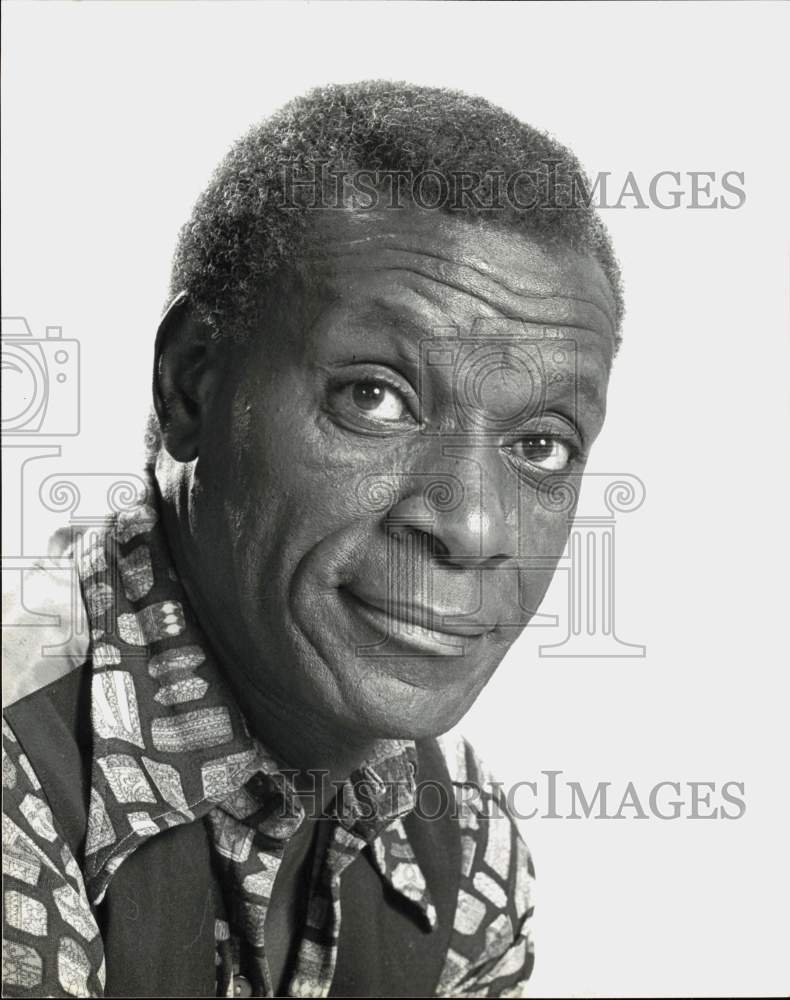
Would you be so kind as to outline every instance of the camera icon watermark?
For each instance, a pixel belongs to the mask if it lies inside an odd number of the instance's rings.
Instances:
[[[455,433],[487,437],[518,429],[530,421],[539,420],[546,411],[548,393],[560,391],[565,397],[565,411],[571,421],[576,415],[575,389],[577,374],[576,343],[569,331],[513,319],[478,318],[467,335],[461,335],[457,327],[441,327],[420,342],[419,395],[421,404],[430,397],[431,383],[437,379],[450,386],[455,413]],[[436,426],[422,411],[423,433],[445,435],[447,431]]]
[[[28,436],[47,437],[76,436],[80,429],[80,364],[79,341],[62,337],[62,326],[47,326],[43,339],[34,337],[25,317],[2,317],[2,436]]]

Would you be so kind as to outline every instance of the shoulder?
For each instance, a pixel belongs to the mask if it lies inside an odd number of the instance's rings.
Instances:
[[[444,758],[452,783],[459,785],[469,785],[476,784],[482,787],[490,788],[498,784],[487,766],[466,737],[458,729],[454,729],[449,732],[437,738],[436,742]]]
[[[102,938],[87,896],[79,861],[86,823],[85,797],[89,774],[85,741],[90,739],[89,686],[90,678],[89,643],[81,589],[67,535],[59,533],[52,541],[48,556],[32,563],[24,572],[8,573],[12,586],[3,592],[3,864],[4,928],[3,996],[59,995],[103,996],[104,963]]]
[[[35,797],[25,801],[35,804],[40,797],[53,812],[69,849],[78,854],[84,837],[87,815],[92,737],[90,710],[90,689],[92,674],[85,612],[79,580],[66,533],[52,540],[49,555],[35,562],[22,573],[14,572],[16,586],[4,591],[3,662],[3,722],[8,757],[4,757],[4,780],[17,751],[21,762],[16,764],[18,774],[35,777]],[[20,785],[6,790],[8,806],[12,809]]]
[[[103,996],[104,967],[103,947],[98,927],[86,895],[82,874],[35,770],[10,726],[3,720],[2,758],[3,804],[3,935],[4,941],[3,996],[61,995],[65,992],[77,996]]]
[[[81,667],[88,657],[89,642],[81,588],[68,533],[58,533],[51,539],[49,556],[37,560],[24,571],[4,572],[3,607],[3,663],[2,672],[4,708],[14,704]],[[6,578],[10,584],[6,589]]]
[[[494,876],[523,913],[528,907],[529,884],[534,876],[532,860],[515,819],[509,809],[504,785],[492,772],[467,739],[456,729],[436,740],[447,768],[451,784],[455,791],[455,812],[463,837],[468,838],[464,848],[466,854],[475,854],[465,861],[471,872],[479,869],[478,888],[485,886],[490,880],[487,873]],[[503,898],[501,893],[493,892],[497,902]]]
[[[531,856],[514,818],[508,808],[504,786],[491,772],[466,738],[454,730],[438,740],[455,794],[453,803],[461,838],[461,875],[451,943],[438,989],[441,996],[520,996],[533,966],[532,918],[534,869]]]

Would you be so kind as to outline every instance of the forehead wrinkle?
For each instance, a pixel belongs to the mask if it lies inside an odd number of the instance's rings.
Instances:
[[[484,261],[477,263],[470,260],[459,261],[449,257],[420,248],[418,251],[397,245],[382,244],[380,249],[400,254],[405,253],[409,254],[416,253],[420,256],[437,262],[439,266],[448,265],[452,267],[464,268],[477,273],[511,295],[523,295],[524,291],[495,276],[493,268]],[[607,306],[612,304],[611,294],[607,283],[604,279],[604,283],[596,282],[596,291],[600,291]],[[557,297],[564,297],[598,306],[594,299],[588,299],[581,296],[566,295]],[[530,292],[529,295],[541,298],[551,297],[552,293],[542,295],[537,292]],[[547,261],[551,259],[549,255],[543,255]],[[561,269],[558,269],[561,278]]]
[[[496,317],[500,315],[496,308],[464,289],[449,285],[445,282],[431,278],[426,283],[424,275],[417,273],[421,281],[407,280],[398,288],[400,292],[405,291],[419,301],[415,303],[401,300],[397,304],[388,302],[382,295],[380,299],[390,313],[397,314],[398,309],[406,309],[415,316],[416,322],[411,326],[423,332],[423,337],[435,336],[435,330],[449,327],[458,328],[457,319],[447,307],[446,295],[442,295],[442,288],[451,287],[481,301],[484,308],[480,311],[481,316]],[[415,273],[405,269],[399,269],[405,276]],[[430,313],[430,319],[425,314],[425,308]],[[463,329],[462,333],[471,332]]]
[[[592,271],[585,274],[581,280],[590,286],[594,297],[559,293],[556,289],[562,282],[575,279],[558,261],[557,257],[539,246],[518,248],[524,263],[520,269],[531,289],[516,286],[495,275],[495,267],[485,260],[476,262],[465,255],[465,247],[453,245],[450,251],[456,251],[460,259],[437,253],[422,234],[411,234],[412,243],[399,243],[396,233],[386,232],[344,240],[332,240],[325,245],[324,253],[333,258],[335,269],[342,272],[350,268],[362,270],[409,270],[463,291],[475,289],[482,300],[487,299],[484,284],[494,285],[510,301],[521,298],[527,300],[575,302],[599,311],[605,320],[606,328],[615,329],[615,302],[609,283],[594,258],[578,257],[579,261],[593,265]],[[371,252],[381,251],[392,258],[392,263],[385,260],[378,264],[370,260]],[[430,266],[420,267],[414,258],[422,258]]]
[[[499,318],[551,325],[560,325],[566,328],[597,332],[600,336],[604,330],[613,336],[613,325],[610,316],[593,301],[576,296],[528,295],[505,292],[506,302],[501,300],[496,301],[484,293],[446,277],[439,278],[434,274],[415,267],[399,267],[368,265],[359,269],[373,272],[380,271],[399,271],[417,276],[452,289],[478,301]],[[415,292],[430,300],[431,296],[410,285]],[[578,305],[576,310],[572,309],[573,304]],[[524,315],[525,306],[529,311]]]

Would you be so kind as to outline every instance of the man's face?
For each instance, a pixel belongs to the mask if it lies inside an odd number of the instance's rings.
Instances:
[[[238,693],[255,692],[353,736],[413,738],[445,732],[466,712],[544,596],[566,541],[572,508],[546,501],[546,486],[567,476],[576,482],[602,423],[613,344],[613,296],[598,263],[567,251],[545,251],[523,236],[433,213],[409,210],[371,214],[327,213],[317,218],[318,248],[311,265],[322,287],[308,302],[293,303],[292,318],[253,332],[217,393],[199,445],[190,509],[190,573]]]

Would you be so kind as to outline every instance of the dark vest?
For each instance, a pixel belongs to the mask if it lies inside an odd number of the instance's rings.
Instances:
[[[95,914],[105,946],[108,997],[201,997],[216,996],[214,901],[219,888],[211,860],[207,830],[201,821],[166,830],[144,843],[120,866]],[[413,813],[403,823],[437,909],[438,925],[432,933],[414,918],[414,911],[380,879],[367,847],[343,874],[341,885],[342,918],[337,965],[330,997],[405,997],[434,995],[447,951],[454,918],[460,874],[460,841],[458,829],[446,809],[441,819],[427,820]],[[87,664],[8,707],[4,712],[42,785],[58,825],[79,865],[83,861],[89,797],[92,744],[90,721],[91,666]],[[427,781],[448,803],[454,801],[446,765],[434,740],[418,741],[419,782]],[[425,803],[425,815],[434,814],[435,806]]]

